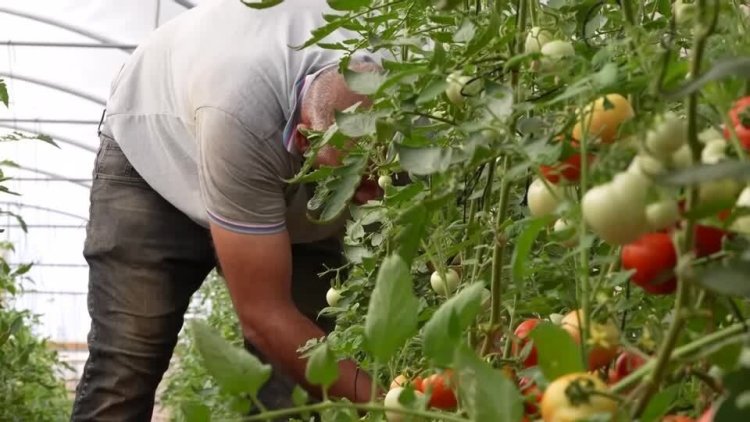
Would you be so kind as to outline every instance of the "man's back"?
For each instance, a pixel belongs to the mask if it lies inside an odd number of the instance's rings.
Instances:
[[[104,130],[115,138],[132,164],[150,185],[166,199],[201,225],[207,226],[206,212],[201,199],[198,180],[199,150],[195,113],[202,109],[216,110],[229,116],[235,124],[253,135],[254,141],[247,139],[242,142],[267,142],[269,153],[258,159],[275,161],[275,167],[283,169],[278,177],[290,177],[299,167],[300,158],[284,148],[281,135],[290,116],[295,98],[294,83],[323,66],[336,62],[340,53],[314,48],[296,51],[291,47],[303,44],[312,30],[324,24],[321,14],[331,12],[324,0],[287,0],[278,6],[263,10],[250,9],[237,0],[213,0],[188,11],[161,27],[138,48],[113,83]],[[304,207],[304,197],[288,201]]]

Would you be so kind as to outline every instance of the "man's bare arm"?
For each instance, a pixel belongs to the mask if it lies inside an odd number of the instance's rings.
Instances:
[[[305,381],[306,360],[300,358],[297,349],[312,338],[318,338],[326,334],[296,308],[291,295],[291,248],[289,236],[286,231],[277,234],[259,235],[239,234],[211,224],[211,232],[227,285],[244,334],[274,365],[280,368],[316,396],[320,397],[320,392]],[[364,402],[370,399],[371,378],[361,371],[357,377],[356,366],[353,361],[343,361],[339,363],[340,376],[329,392],[332,396],[343,397],[356,402]]]

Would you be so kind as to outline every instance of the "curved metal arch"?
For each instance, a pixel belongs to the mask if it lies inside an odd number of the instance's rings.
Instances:
[[[106,100],[83,92],[75,89],[51,82],[33,77],[0,71],[0,77],[19,80],[33,84],[42,86],[63,92],[72,95],[94,102],[102,106],[106,106]]]
[[[0,13],[3,13],[35,21],[60,28],[89,38],[104,43],[115,44],[117,41],[96,33],[78,27],[70,24],[53,19],[20,11],[6,7],[0,7]],[[130,50],[120,49],[126,53],[130,53]]]
[[[0,202],[0,205],[10,206],[14,206],[20,208],[26,208],[33,209],[41,211],[48,212],[73,218],[88,222],[88,218],[75,214],[51,208],[29,204],[20,203],[16,202],[4,202]]]
[[[180,5],[189,9],[195,7],[195,5],[189,1],[187,0],[172,0],[179,5]]]
[[[24,171],[32,172],[33,173],[55,178],[59,178],[63,179],[68,183],[74,184],[85,188],[90,190],[91,185],[86,183],[75,180],[70,180],[66,179],[64,175],[60,175],[59,173],[49,172],[44,170],[28,167],[21,165],[16,165],[15,168]]]
[[[22,132],[30,133],[31,134],[49,136],[58,143],[68,144],[76,147],[93,153],[97,153],[97,148],[89,146],[82,142],[71,139],[47,132],[42,132],[26,127],[8,124],[0,122],[0,127],[17,131]]]

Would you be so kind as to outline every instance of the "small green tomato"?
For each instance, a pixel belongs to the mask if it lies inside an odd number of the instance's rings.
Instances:
[[[457,289],[460,279],[458,273],[452,269],[447,269],[445,272],[445,279],[443,279],[438,271],[431,273],[430,282],[432,288],[435,292],[444,296],[447,296],[452,293]]]
[[[549,42],[552,41],[552,35],[550,32],[539,27],[532,27],[527,35],[525,42],[525,53],[536,53],[540,52],[542,47]]]
[[[327,291],[326,296],[326,301],[330,307],[336,307],[342,297],[341,292],[337,289],[333,287],[332,287]]]
[[[392,186],[392,180],[391,176],[387,175],[381,175],[378,179],[377,184],[383,189],[387,189],[388,187]]]
[[[680,218],[679,208],[677,202],[672,199],[666,199],[647,205],[645,212],[647,221],[651,230],[656,231],[664,229],[674,225]]]

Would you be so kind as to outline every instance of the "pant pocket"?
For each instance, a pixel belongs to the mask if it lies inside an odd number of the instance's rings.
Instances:
[[[99,151],[98,151],[95,165],[94,178],[128,183],[143,184],[147,184],[144,180],[128,160],[115,140],[102,133],[100,137],[101,142]]]

